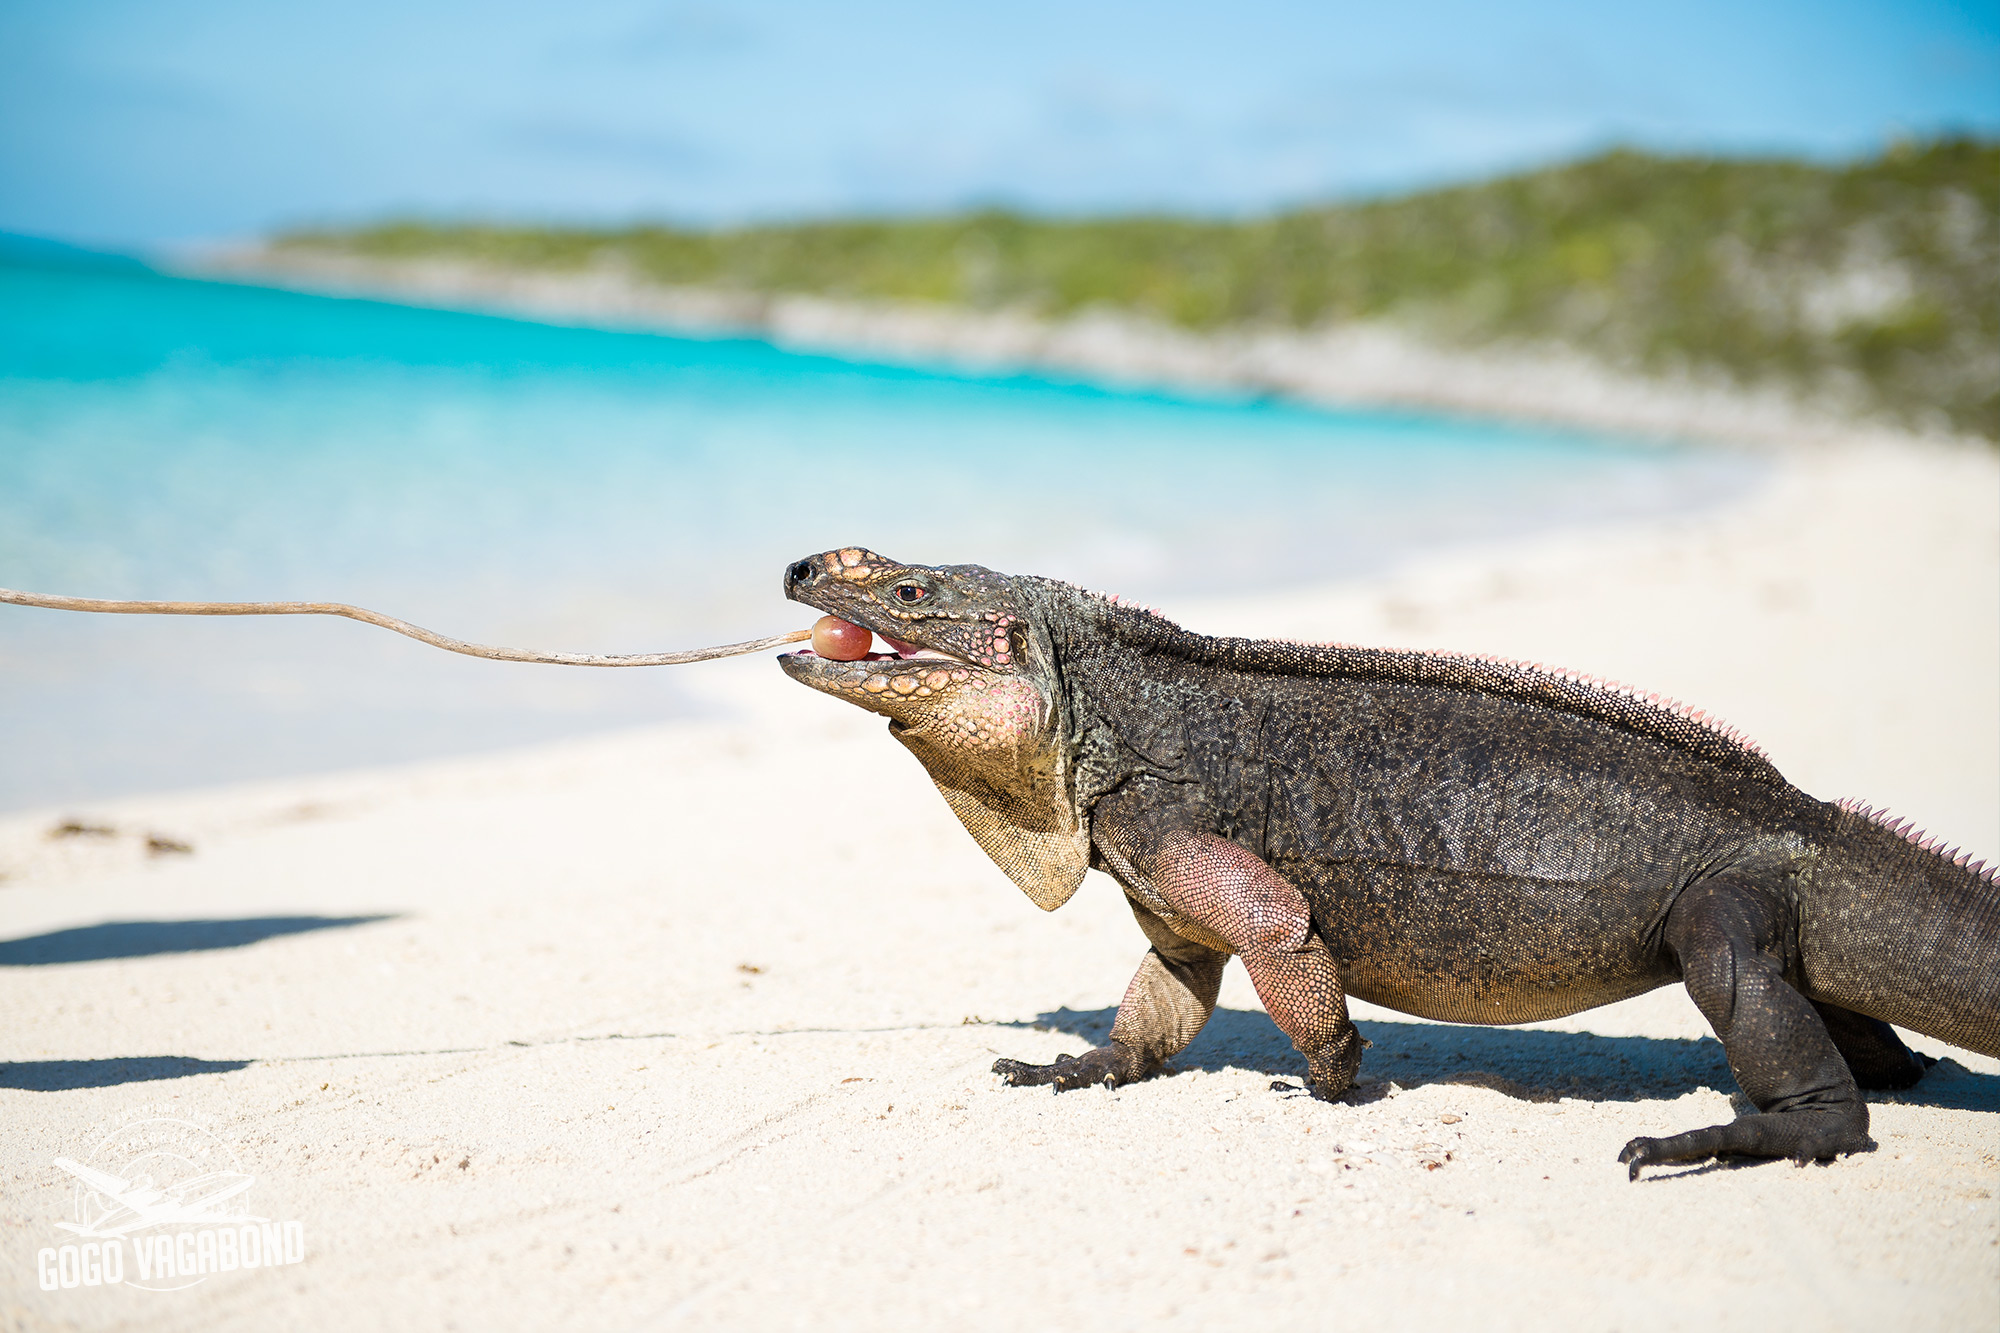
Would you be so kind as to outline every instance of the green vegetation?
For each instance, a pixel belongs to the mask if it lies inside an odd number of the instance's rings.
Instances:
[[[1877,159],[1832,169],[1793,161],[1668,158],[1622,150],[1559,167],[1388,200],[1306,209],[1240,222],[1147,216],[1057,221],[994,211],[928,219],[835,221],[708,231],[646,226],[615,230],[561,230],[396,222],[355,231],[287,233],[277,244],[392,258],[448,257],[555,270],[614,264],[659,283],[1027,310],[1050,317],[1107,305],[1197,329],[1384,318],[1461,345],[1500,339],[1560,340],[1620,365],[1656,372],[1720,370],[1743,384],[1779,383],[1805,395],[1910,423],[2000,437],[2000,143],[1952,139],[1898,147]]]

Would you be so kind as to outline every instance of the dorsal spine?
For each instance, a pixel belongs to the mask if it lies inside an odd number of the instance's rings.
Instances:
[[[1148,650],[1239,669],[1277,674],[1328,676],[1483,692],[1602,721],[1770,782],[1784,782],[1761,748],[1717,717],[1670,698],[1585,673],[1488,655],[1376,648],[1334,643],[1209,637],[1193,633],[1156,612],[1106,594],[1055,584],[1088,601],[1106,628]]]
[[[1982,860],[1973,860],[1969,851],[1958,847],[1946,848],[1943,839],[1927,834],[1908,819],[1898,819],[1885,809],[1870,806],[1852,798],[1842,798],[1834,803],[1840,809],[1892,833],[1921,850],[1931,853],[1989,883],[2000,884],[2000,860],[1990,867]]]

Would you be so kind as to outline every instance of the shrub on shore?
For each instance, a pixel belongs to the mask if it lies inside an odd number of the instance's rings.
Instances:
[[[1058,317],[1107,306],[1199,330],[1246,326],[1306,327],[1356,319],[1386,319],[1451,344],[1528,340],[1570,343],[1618,365],[1653,372],[1723,373],[1743,385],[1771,385],[1910,424],[2000,437],[2000,143],[1956,138],[1896,147],[1872,160],[1830,167],[1796,161],[1666,157],[1622,149],[1562,166],[1395,198],[1306,208],[1243,221],[1146,216],[1054,220],[992,210],[932,218],[837,220],[710,230],[652,226],[588,229],[398,221],[353,230],[295,230],[276,244],[389,258],[455,258],[536,270],[615,266],[652,282],[746,292],[940,303]]]

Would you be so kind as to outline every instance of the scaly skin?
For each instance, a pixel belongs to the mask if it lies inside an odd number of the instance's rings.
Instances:
[[[1333,1098],[1351,1086],[1364,1042],[1347,1017],[1347,994],[1429,1018],[1493,1025],[1550,1019],[1681,981],[1712,1026],[1756,1115],[1670,1137],[1633,1139],[1620,1155],[1635,1180],[1644,1166],[1732,1155],[1811,1161],[1871,1148],[1863,1088],[1909,1087],[1929,1063],[1903,1046],[1889,1023],[2000,1056],[2000,891],[1993,874],[1858,809],[1820,802],[1789,785],[1756,749],[1698,713],[1570,674],[1471,657],[1206,637],[1068,585],[968,566],[914,567],[850,547],[803,559],[786,570],[787,596],[880,633],[898,652],[848,664],[794,652],[779,659],[792,678],[887,717],[980,845],[1038,905],[1053,911],[1094,867],[1118,880],[1151,944],[1105,1047],[1039,1067],[1004,1059],[994,1067],[1011,1083],[1065,1088],[1146,1078],[1187,1045],[1212,1011],[1226,958],[1240,956],[1272,1017],[1304,1057],[1315,1092]]]

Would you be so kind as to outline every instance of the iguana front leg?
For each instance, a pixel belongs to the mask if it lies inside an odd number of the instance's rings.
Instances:
[[[1010,1059],[998,1060],[992,1068],[1014,1086],[1054,1085],[1059,1091],[1097,1084],[1116,1086],[1150,1076],[1194,1039],[1213,1011],[1228,954],[1182,938],[1142,904],[1128,899],[1137,920],[1153,944],[1129,985],[1114,1022],[1110,1043],[1080,1056],[1063,1055],[1049,1065],[1033,1065]]]
[[[1170,806],[1148,799],[1149,793],[1127,792],[1102,801],[1093,813],[1093,840],[1136,903],[1175,936],[1219,955],[1239,954],[1269,1014],[1307,1060],[1310,1079],[1318,1095],[1336,1097],[1351,1085],[1365,1041],[1348,1019],[1343,991],[1333,959],[1313,929],[1309,911],[1300,892],[1247,849],[1195,827]],[[1181,1037],[1142,996],[1148,968],[1142,967],[1114,1028],[1112,1044],[1065,1064],[1037,1067],[1005,1062],[995,1068],[1014,1082],[1055,1082],[1059,1088],[1107,1078],[1121,1082],[1150,1073],[1166,1055],[1150,1056],[1172,1040],[1168,1055],[1192,1038],[1192,1029]],[[1201,1017],[1214,1003],[1211,990]]]

